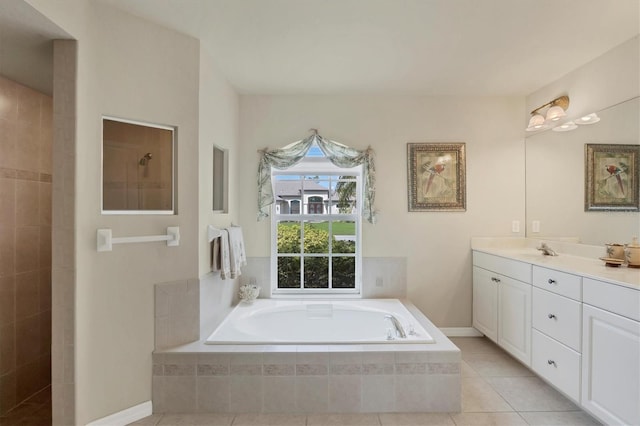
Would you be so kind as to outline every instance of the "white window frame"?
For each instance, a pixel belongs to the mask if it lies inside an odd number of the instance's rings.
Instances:
[[[362,247],[361,243],[362,221],[362,200],[363,196],[362,165],[351,168],[341,168],[332,164],[327,158],[317,157],[307,157],[294,166],[285,170],[272,169],[271,174],[275,195],[275,188],[276,176],[285,175],[355,176],[357,188],[354,213],[350,214],[333,214],[329,213],[317,214],[304,214],[304,205],[301,198],[300,214],[278,214],[274,203],[272,207],[271,222],[271,257],[270,261],[271,279],[271,296],[277,298],[299,298],[303,297],[320,298],[328,296],[342,298],[361,298],[362,280]],[[278,257],[277,242],[277,223],[282,220],[286,220],[303,222],[305,220],[343,220],[353,221],[356,227],[355,244],[355,288],[346,289],[326,288],[304,288],[304,270],[301,271],[302,288],[293,289],[278,289],[277,261]],[[331,249],[327,255],[332,256]],[[300,257],[304,257],[303,252]]]

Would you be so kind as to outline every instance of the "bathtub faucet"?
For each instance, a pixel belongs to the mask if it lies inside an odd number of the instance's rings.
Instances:
[[[390,320],[393,325],[395,329],[396,336],[402,338],[406,338],[407,336],[403,328],[403,327],[396,317],[390,314],[386,314],[384,318]]]

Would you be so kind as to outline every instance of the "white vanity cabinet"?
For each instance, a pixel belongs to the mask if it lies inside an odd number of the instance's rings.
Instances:
[[[531,265],[526,263],[474,251],[473,258],[474,267],[473,276],[473,326],[529,367],[531,359]]]
[[[582,277],[534,265],[533,270],[532,323],[532,369],[576,402],[580,401],[581,350],[582,296]]]
[[[534,258],[528,253],[519,250],[510,255],[506,249],[473,249],[473,325],[528,366],[540,376],[602,422],[609,425],[640,425],[640,271],[629,268],[608,268],[588,257],[567,256]]]
[[[640,423],[640,291],[585,278],[584,289],[583,324],[582,336],[583,340],[582,389],[582,406],[601,420],[607,424],[615,424],[636,425]]]

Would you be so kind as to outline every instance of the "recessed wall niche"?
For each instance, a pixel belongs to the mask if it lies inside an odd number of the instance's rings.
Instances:
[[[108,117],[103,117],[102,200],[102,214],[174,214],[174,143],[175,131],[174,127]]]
[[[212,207],[214,213],[228,213],[228,150],[214,146],[213,147],[213,192],[212,197],[213,203]]]

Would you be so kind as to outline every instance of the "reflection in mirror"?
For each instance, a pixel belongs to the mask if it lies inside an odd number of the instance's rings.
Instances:
[[[227,150],[213,146],[213,211],[216,213],[228,213],[228,150]]]
[[[136,122],[108,117],[103,117],[102,214],[173,214],[173,167],[174,127]]]
[[[536,238],[545,237],[578,237],[581,243],[597,245],[608,243],[629,243],[632,237],[640,235],[640,212],[585,211],[585,144],[615,144],[636,145],[640,143],[638,120],[639,114],[639,98],[637,97],[598,112],[599,122],[593,124],[578,126],[574,131],[560,132],[548,131],[530,136],[526,140],[526,204],[527,236]],[[539,222],[539,232],[532,232],[533,221]]]

